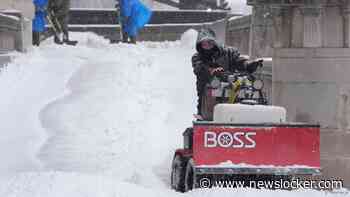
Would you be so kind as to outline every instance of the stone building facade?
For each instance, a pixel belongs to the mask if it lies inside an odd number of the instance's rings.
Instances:
[[[288,112],[288,120],[293,121],[316,123],[320,123],[322,128],[321,135],[321,162],[324,177],[342,179],[347,187],[350,187],[350,152],[349,148],[350,136],[350,81],[348,75],[350,71],[350,2],[343,0],[298,0],[294,1],[280,0],[247,0],[248,4],[254,6],[252,18],[251,46],[265,46],[258,38],[263,36],[266,27],[260,24],[269,24],[272,37],[271,46],[273,55],[273,104],[285,106]]]

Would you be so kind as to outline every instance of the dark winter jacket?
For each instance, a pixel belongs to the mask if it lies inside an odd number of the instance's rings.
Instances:
[[[66,17],[68,15],[70,7],[70,0],[49,0],[48,4],[48,8],[50,11],[54,11],[55,14],[57,18]]]
[[[226,71],[246,71],[247,67],[247,59],[240,56],[238,50],[232,47],[226,47],[216,42],[215,34],[212,30],[208,29],[202,29],[198,35],[196,47],[197,53],[193,54],[192,61],[193,70],[197,78],[197,85],[202,86],[209,82],[210,78],[209,68],[213,68],[222,67]],[[201,42],[204,40],[212,40],[215,44],[214,48],[211,50],[209,52],[201,48]]]

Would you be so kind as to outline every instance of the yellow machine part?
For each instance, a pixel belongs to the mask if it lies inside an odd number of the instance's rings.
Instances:
[[[241,84],[241,80],[238,80],[231,84],[232,86],[232,88],[229,94],[229,100],[228,102],[232,104],[234,103],[239,92],[238,91],[240,88]]]

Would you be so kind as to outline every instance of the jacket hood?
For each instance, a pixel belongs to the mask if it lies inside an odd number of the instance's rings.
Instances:
[[[204,54],[204,49],[201,48],[201,42],[205,40],[209,40],[214,42],[215,45],[213,51],[218,50],[219,50],[219,46],[216,40],[216,36],[214,31],[212,29],[206,28],[202,28],[198,33],[198,35],[196,43],[196,49],[198,53],[203,54]]]

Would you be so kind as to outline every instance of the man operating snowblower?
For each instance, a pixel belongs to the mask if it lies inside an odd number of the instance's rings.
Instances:
[[[197,78],[197,82],[196,82],[198,98],[197,111],[196,119],[203,119],[202,115],[203,95],[205,88],[206,84],[210,82],[211,78],[217,73],[226,71],[233,72],[235,71],[242,72],[254,73],[262,62],[258,61],[254,61],[250,62],[245,58],[241,56],[238,50],[232,47],[227,47],[219,44],[216,40],[215,32],[208,28],[203,28],[198,34],[196,45],[197,54],[196,52],[192,58],[192,64],[194,72]]]

